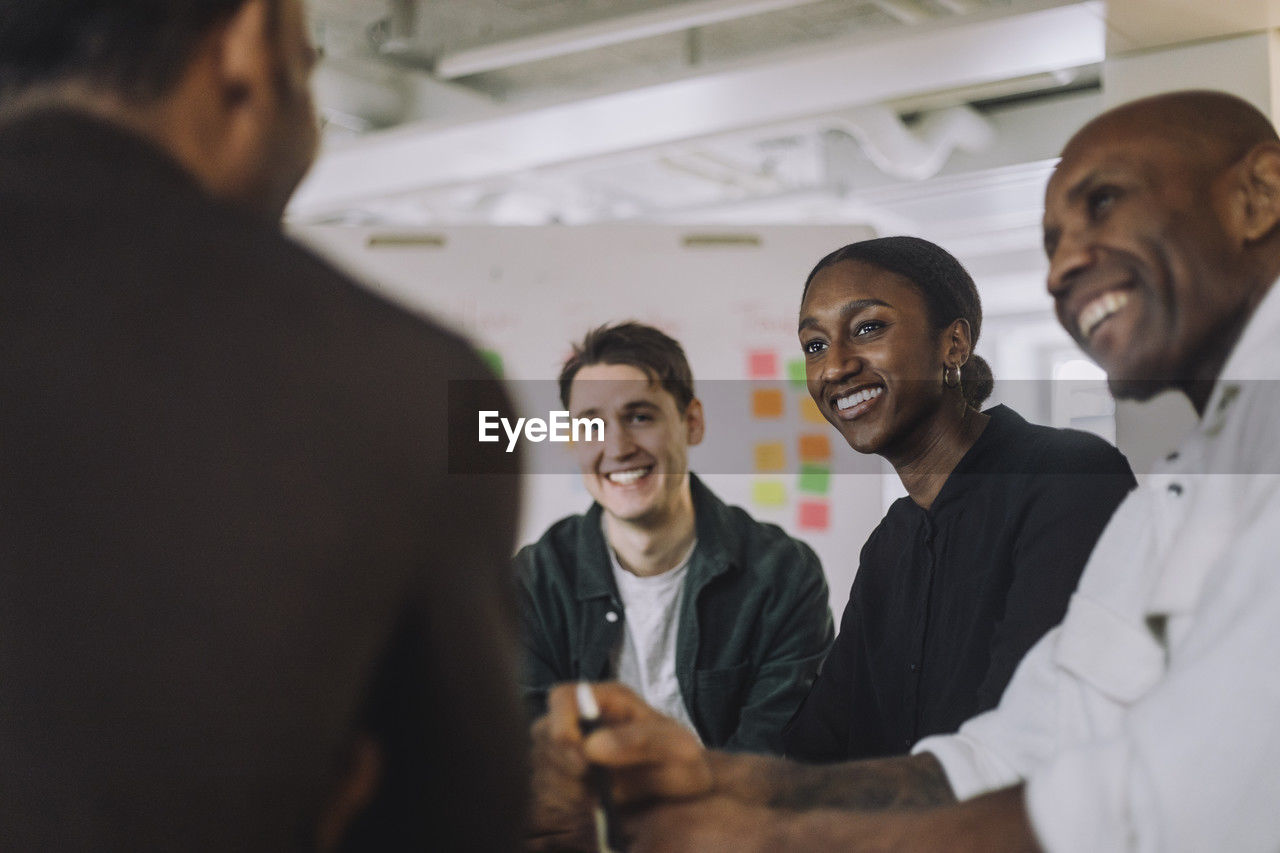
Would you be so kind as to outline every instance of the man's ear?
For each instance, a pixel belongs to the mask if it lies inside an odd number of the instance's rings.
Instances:
[[[1280,221],[1280,142],[1266,142],[1255,146],[1245,157],[1241,164],[1243,181],[1241,187],[1244,202],[1240,227],[1240,235],[1245,243],[1254,243],[1267,237],[1274,232]]]
[[[705,422],[703,406],[699,400],[695,398],[690,401],[684,416],[687,432],[687,445],[692,446],[700,444],[703,439],[705,430]]]
[[[276,65],[272,12],[266,0],[245,0],[216,35],[215,52],[215,66],[216,80],[225,108],[231,110],[256,100],[273,85]]]

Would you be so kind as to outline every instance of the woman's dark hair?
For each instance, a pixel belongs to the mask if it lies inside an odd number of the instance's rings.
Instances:
[[[924,239],[908,236],[893,236],[866,240],[844,246],[821,259],[805,281],[802,302],[816,273],[843,261],[859,261],[902,276],[914,284],[926,302],[930,325],[939,332],[956,319],[963,318],[968,322],[975,347],[981,330],[982,312],[978,291],[970,275],[955,257],[939,246]],[[962,392],[968,405],[977,410],[993,390],[994,380],[990,365],[972,352],[962,371]]]
[[[228,19],[244,4],[245,0],[5,0],[0,5],[0,104],[32,88],[74,80],[106,89],[135,102],[145,102],[167,92],[187,66],[200,39],[217,24]],[[278,0],[270,0],[271,25],[278,15]]]
[[[685,412],[694,396],[692,372],[683,349],[679,343],[656,328],[635,322],[627,322],[611,326],[603,325],[590,331],[581,343],[574,346],[573,353],[565,363],[558,379],[561,402],[567,409],[573,379],[581,368],[596,364],[614,364],[635,366],[671,394],[681,415]]]

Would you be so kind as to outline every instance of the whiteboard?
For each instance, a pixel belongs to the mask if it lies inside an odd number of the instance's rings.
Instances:
[[[498,361],[524,407],[545,413],[547,405],[520,399],[528,387],[550,388],[571,346],[595,325],[633,319],[656,326],[681,341],[692,365],[696,390],[707,409],[706,440],[690,451],[690,465],[724,501],[744,506],[755,518],[775,523],[814,547],[825,567],[837,619],[847,599],[861,546],[883,513],[885,496],[900,488],[893,472],[879,460],[854,454],[827,423],[814,421],[802,383],[787,380],[800,358],[796,324],[802,282],[814,263],[829,251],[873,234],[858,226],[774,226],[742,229],[655,225],[512,227],[473,226],[410,232],[340,226],[309,226],[292,229],[294,234],[376,291],[414,311],[430,314],[457,328]],[[555,519],[586,510],[591,500],[577,474],[569,463],[544,464],[525,477],[520,543],[534,542]]]

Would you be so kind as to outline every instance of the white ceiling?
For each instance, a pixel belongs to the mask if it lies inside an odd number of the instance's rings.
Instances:
[[[474,224],[571,224],[614,221],[725,223],[859,223],[884,232],[913,232],[939,241],[965,256],[1036,250],[1043,184],[1058,150],[1071,131],[1100,109],[1099,74],[1110,43],[1113,51],[1271,23],[1280,0],[1206,4],[1193,0],[976,0],[309,0],[315,38],[324,56],[315,82],[326,127],[323,155],[288,211],[294,224],[345,223],[403,228]],[[1178,6],[1181,26],[1160,13]]]
[[[1094,92],[1105,38],[1100,4],[1037,0],[682,0],[311,0],[313,29],[324,56],[316,84],[327,126],[323,156],[289,211],[295,223],[342,222],[396,226],[575,223],[627,220],[725,222],[867,222],[878,227],[929,231],[921,216],[972,231],[987,207],[997,228],[1038,215],[1039,182],[1063,135],[1050,132],[1011,147],[1008,131],[1028,125],[1024,112],[1066,128]],[[951,209],[924,204],[936,188],[950,200]],[[995,195],[980,190],[989,175]],[[1056,95],[1062,108],[1043,109]]]

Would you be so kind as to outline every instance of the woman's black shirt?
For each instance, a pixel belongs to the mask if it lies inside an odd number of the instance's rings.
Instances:
[[[995,406],[984,430],[950,475],[928,511],[906,497],[896,501],[865,544],[837,638],[817,681],[783,734],[787,755],[807,761],[833,761],[904,753],[924,736],[955,731],[965,720],[996,705],[1018,662],[1038,639],[1061,620],[1087,558],[1112,513],[1136,482],[1121,452],[1093,434],[1033,425],[1005,406]]]

